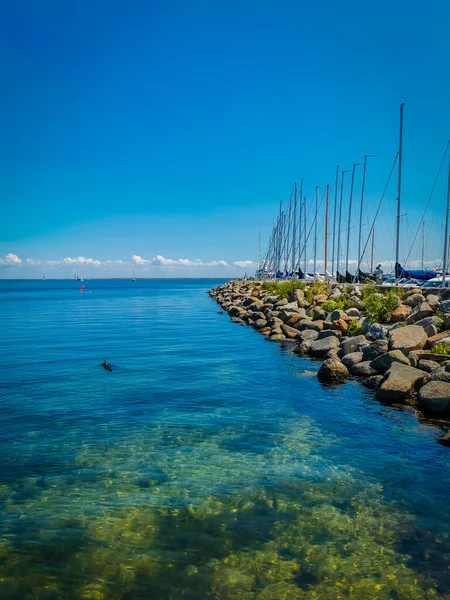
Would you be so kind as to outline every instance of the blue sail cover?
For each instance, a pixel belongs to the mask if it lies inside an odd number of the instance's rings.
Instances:
[[[395,277],[398,278],[408,278],[408,277],[421,280],[427,281],[433,278],[438,276],[438,272],[427,270],[405,270],[399,263],[395,263]]]

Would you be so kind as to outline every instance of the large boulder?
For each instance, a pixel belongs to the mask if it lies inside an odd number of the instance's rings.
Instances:
[[[363,353],[361,352],[354,352],[346,355],[342,357],[342,363],[349,369],[355,365],[361,363],[363,358]]]
[[[268,319],[267,322],[270,327],[281,326],[283,323],[283,321],[277,317],[272,317]]]
[[[392,314],[389,321],[391,323],[396,323],[405,321],[408,318],[412,311],[412,307],[405,304],[402,304],[396,308]]]
[[[362,300],[357,296],[352,296],[348,301],[348,305],[351,307],[358,309],[359,311],[363,311],[364,309],[364,304]]]
[[[374,358],[370,363],[372,367],[381,373],[385,373],[392,365],[395,362],[401,363],[409,366],[410,363],[407,357],[399,350],[391,350]]]
[[[386,374],[384,379],[376,393],[377,398],[386,402],[400,402],[412,396],[417,389],[427,381],[428,375],[424,371],[402,364],[398,362],[394,362]]]
[[[380,374],[370,365],[370,361],[364,361],[355,365],[349,369],[351,375],[359,377],[368,377]]]
[[[423,328],[429,338],[430,337],[435,336],[439,331],[442,327],[444,323],[442,319],[435,315],[432,316],[428,316],[416,322],[415,325]]]
[[[255,329],[260,330],[261,330],[267,327],[267,321],[263,319],[257,319],[259,320],[255,321],[253,325]],[[297,330],[296,333],[298,333]]]
[[[438,381],[431,381],[425,385],[419,390],[418,397],[418,403],[420,408],[427,412],[440,415],[450,415],[450,383]]]
[[[343,356],[356,351],[359,344],[367,341],[364,335],[359,335],[343,340],[341,343],[341,348]]]
[[[349,317],[353,317],[358,318],[360,315],[360,310],[357,310],[359,309],[352,307],[354,308],[350,308],[345,311],[347,316]]]
[[[415,325],[408,325],[410,326],[401,327],[389,333],[389,346],[391,350],[400,350],[407,356],[411,350],[419,350],[423,348],[428,338],[423,328]]]
[[[304,355],[308,354],[311,346],[313,342],[312,340],[301,340],[293,350],[293,352],[300,355]]]
[[[317,358],[321,358],[325,356],[331,349],[339,347],[339,340],[333,336],[314,341],[311,345],[309,351],[310,355]]]
[[[434,312],[432,308],[425,302],[423,302],[414,307],[411,313],[406,320],[406,324],[410,325],[426,317],[433,316]]]
[[[318,379],[321,383],[331,384],[344,383],[347,381],[349,373],[347,369],[343,363],[337,358],[329,358],[323,362],[319,370],[317,375]]]
[[[330,329],[339,331],[345,335],[348,329],[348,325],[347,321],[343,320],[336,320],[331,322]]]
[[[404,304],[413,308],[420,304],[425,302],[425,297],[420,293],[413,293],[408,296],[409,297],[404,298],[403,302]]]

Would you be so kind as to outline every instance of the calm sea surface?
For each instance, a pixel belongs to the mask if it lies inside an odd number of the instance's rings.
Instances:
[[[440,430],[420,423],[410,408],[402,411],[378,404],[371,393],[353,382],[335,389],[321,387],[314,375],[319,365],[296,356],[248,328],[236,326],[205,293],[218,282],[204,280],[86,281],[83,293],[74,281],[0,281],[0,598],[17,600],[284,599],[450,599],[450,451],[436,443]],[[106,358],[114,370],[108,373],[100,365]]]

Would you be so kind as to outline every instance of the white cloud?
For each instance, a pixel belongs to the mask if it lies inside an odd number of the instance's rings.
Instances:
[[[256,268],[257,264],[250,260],[244,260],[242,261],[235,261],[234,260],[233,265],[241,268],[247,268],[254,267]]]
[[[71,266],[92,266],[97,267],[101,265],[101,261],[90,258],[87,258],[80,256],[76,258],[67,257],[63,260],[63,264]]]
[[[142,258],[142,257],[137,255],[133,255],[131,258],[134,264],[138,265],[142,265],[147,264],[151,261]]]
[[[15,266],[18,266],[22,264],[22,261],[16,254],[10,253],[5,256],[4,260],[4,264]]]
[[[218,261],[211,261],[206,263],[206,266],[215,267],[227,267],[228,265],[228,263],[226,261],[222,260]]]

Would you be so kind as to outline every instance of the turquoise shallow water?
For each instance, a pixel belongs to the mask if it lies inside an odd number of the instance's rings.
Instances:
[[[0,396],[0,598],[11,599],[261,599],[369,598],[404,599],[450,598],[450,565],[449,450],[435,443],[440,430],[420,423],[410,407],[400,410],[378,404],[371,393],[352,381],[340,388],[323,388],[312,374],[319,367],[247,328],[234,325],[205,292],[219,283],[205,280],[87,281],[83,294],[73,281],[4,281],[0,281]],[[99,364],[106,358],[114,370],[109,374]]]

